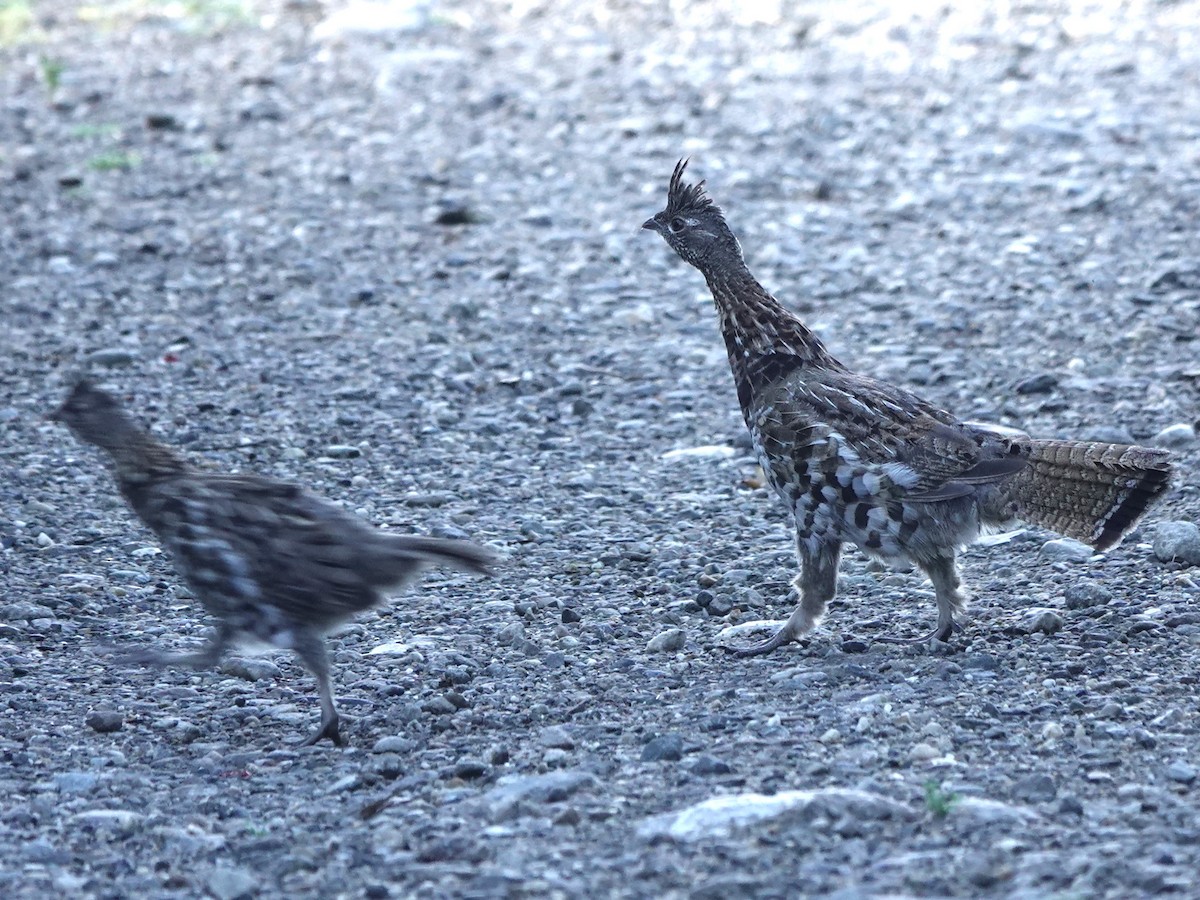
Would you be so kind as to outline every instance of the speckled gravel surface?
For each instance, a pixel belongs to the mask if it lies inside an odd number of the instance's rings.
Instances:
[[[0,808],[0,893],[6,897],[497,896],[1105,896],[1200,895],[1200,547],[1196,428],[1200,361],[1200,3],[1033,3],[971,12],[882,3],[393,4],[356,19],[343,4],[119,3],[0,5]],[[936,614],[927,582],[845,557],[839,598],[813,639],[758,660],[735,660],[719,650],[723,628],[790,612],[791,544],[783,514],[756,476],[704,283],[638,225],[661,206],[667,175],[682,154],[725,208],[759,278],[812,324],[847,363],[905,384],[967,417],[1021,426],[1038,435],[1134,439],[1173,447],[1182,473],[1168,499],[1123,545],[1101,558],[1029,530],[969,550],[963,569],[977,596],[964,632],[947,648],[895,648],[873,638],[921,633]],[[105,645],[193,646],[207,626],[152,538],[129,514],[95,455],[43,418],[80,367],[121,393],[155,431],[210,467],[296,478],[388,528],[474,537],[507,557],[495,580],[441,573],[330,639],[349,748],[294,748],[318,718],[313,681],[289,654],[229,659],[218,672],[150,671],[115,664]]]

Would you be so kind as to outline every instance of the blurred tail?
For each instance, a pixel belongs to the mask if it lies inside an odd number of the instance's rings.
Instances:
[[[1169,486],[1172,471],[1169,452],[1149,448],[1103,443],[1057,440],[1031,440],[1027,466],[1005,484],[1006,499],[1015,505],[1016,515],[1023,520],[1087,543],[1101,551],[1112,547]]]
[[[490,550],[466,541],[411,535],[391,535],[381,532],[379,541],[364,550],[362,574],[371,583],[381,587],[391,587],[400,585],[429,565],[444,565],[488,575],[497,558]]]

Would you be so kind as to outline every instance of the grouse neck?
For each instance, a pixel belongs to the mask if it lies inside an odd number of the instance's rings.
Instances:
[[[736,370],[768,356],[786,356],[795,358],[798,363],[840,368],[818,337],[797,316],[786,309],[753,277],[743,263],[740,267],[717,271],[703,271],[716,305],[731,364]]]
[[[131,422],[120,422],[98,443],[110,458],[112,468],[122,490],[128,495],[135,493],[141,488],[162,480],[188,473],[191,469],[182,457]]]

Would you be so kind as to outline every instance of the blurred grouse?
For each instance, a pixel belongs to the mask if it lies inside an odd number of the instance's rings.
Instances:
[[[193,592],[218,623],[211,641],[195,653],[179,655],[145,651],[127,654],[130,659],[153,664],[184,664],[200,668],[214,665],[227,647],[240,639],[293,649],[316,678],[322,713],[320,727],[304,744],[313,744],[324,738],[342,744],[322,634],[412,581],[427,564],[443,564],[486,573],[493,555],[468,542],[387,533],[371,527],[355,516],[293,484],[253,475],[224,475],[199,471],[132,421],[112,396],[81,380],[52,417],[66,424],[79,438],[106,451],[121,492],[139,517],[158,535]]]
[[[686,161],[679,162],[671,179],[666,207],[642,226],[659,233],[679,256],[701,271],[714,298],[743,415],[765,475],[794,518],[801,572],[794,582],[801,601],[785,625],[767,640],[735,651],[745,656],[767,653],[811,631],[835,593],[841,545],[851,541],[872,557],[917,563],[933,581],[939,612],[936,630],[920,640],[948,639],[966,602],[955,563],[956,551],[977,538],[981,529],[1020,519],[1086,542],[1100,551],[1112,547],[1167,487],[1172,470],[1166,451],[1104,443],[1035,439],[1010,428],[965,422],[902,388],[851,371],[828,352],[820,340],[757,282],[748,269],[738,242],[703,186],[683,183]]]

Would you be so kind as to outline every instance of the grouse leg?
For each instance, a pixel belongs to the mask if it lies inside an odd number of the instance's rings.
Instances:
[[[762,642],[739,648],[729,648],[731,653],[739,657],[751,657],[765,654],[797,639],[814,628],[824,611],[827,603],[835,595],[837,575],[841,546],[840,542],[822,542],[811,549],[803,539],[797,538],[797,549],[801,570],[793,583],[801,598],[800,603],[784,625],[774,635]]]
[[[933,639],[946,643],[953,633],[962,630],[962,626],[953,617],[965,609],[967,599],[961,589],[961,583],[954,556],[936,556],[929,560],[923,560],[918,563],[930,579],[934,587],[939,611],[937,626],[929,633],[917,639],[912,639],[884,636],[874,639],[886,643],[914,645],[927,643]]]
[[[316,679],[322,715],[320,726],[311,736],[299,744],[299,746],[311,746],[324,739],[328,739],[337,746],[344,746],[344,741],[339,732],[339,716],[335,707],[329,671],[329,663],[327,651],[322,638],[311,632],[303,632],[296,635],[294,648],[304,664],[313,674]]]

